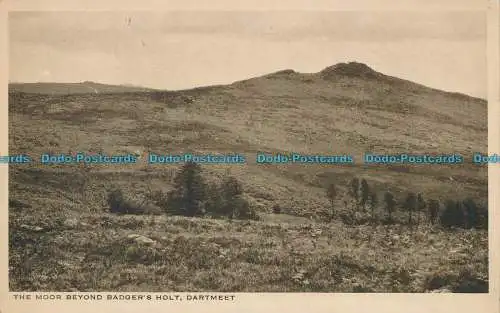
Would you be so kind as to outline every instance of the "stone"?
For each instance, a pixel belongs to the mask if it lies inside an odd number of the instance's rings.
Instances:
[[[131,234],[126,237],[140,244],[152,245],[156,243],[156,241],[152,240],[152,239],[142,235],[136,234]]]

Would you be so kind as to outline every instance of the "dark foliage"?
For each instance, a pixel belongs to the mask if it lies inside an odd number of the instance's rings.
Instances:
[[[356,201],[359,201],[359,193],[360,183],[359,179],[355,177],[355,178],[352,179],[350,187],[351,187],[349,193]]]
[[[430,201],[429,199],[428,212],[428,220],[430,224],[436,224],[440,209],[440,204],[438,200],[432,199]]]
[[[396,202],[392,193],[388,192],[387,191],[384,195],[384,199],[388,216],[388,221],[391,222],[393,221],[392,216],[393,213],[395,208]]]
[[[443,211],[440,216],[440,224],[444,227],[448,228],[457,227],[465,227],[465,218],[463,209],[460,201],[448,200],[445,203],[445,207]]]
[[[364,179],[361,180],[360,190],[361,194],[360,195],[360,201],[363,208],[363,211],[369,199],[370,193],[370,189],[368,184],[366,180]]]
[[[174,189],[168,193],[168,201],[167,212],[169,213],[178,214],[186,216],[198,216],[203,214],[203,204],[206,198],[206,186],[202,175],[201,174],[202,170],[199,164],[192,162],[188,162],[182,166],[182,167],[174,179]]]
[[[412,225],[413,221],[412,218],[417,206],[417,197],[414,192],[409,192],[411,193],[408,193],[404,206],[408,213],[409,218],[408,219],[408,224],[411,225]]]

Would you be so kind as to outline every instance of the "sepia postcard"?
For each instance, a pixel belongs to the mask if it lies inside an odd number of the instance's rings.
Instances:
[[[498,312],[500,307],[497,216],[500,156],[499,1],[412,1],[366,0],[346,3],[339,1],[212,2],[190,1],[143,2],[89,1],[83,6],[75,1],[0,1],[2,124],[0,163],[3,209],[0,313],[69,311],[244,312],[280,311],[295,312]]]

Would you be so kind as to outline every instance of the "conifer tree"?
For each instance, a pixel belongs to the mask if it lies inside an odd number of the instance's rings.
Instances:
[[[395,206],[396,204],[396,200],[395,202],[394,197],[391,192],[386,192],[384,195],[384,200],[386,205],[386,209],[388,214],[388,220],[391,224],[393,222],[392,218],[392,214],[394,211]]]
[[[361,192],[360,199],[363,210],[364,212],[366,209],[366,205],[369,199],[370,193],[370,189],[368,184],[366,180],[362,178],[361,183],[360,190]]]
[[[223,182],[221,186],[221,191],[223,206],[222,210],[224,215],[232,218],[238,216],[238,210],[246,207],[245,201],[242,197],[243,192],[243,188],[240,182],[235,178],[229,175]]]
[[[422,193],[418,193],[417,198],[417,225],[421,224],[420,223],[420,216],[422,211],[424,211],[427,205],[423,197]]]
[[[357,204],[359,201],[359,192],[360,184],[359,179],[355,177],[355,178],[352,179],[350,186],[350,191],[349,193],[356,201]]]
[[[463,206],[465,210],[466,216],[466,222],[465,226],[466,228],[470,228],[477,227],[478,223],[478,207],[474,200],[470,198],[466,198],[463,202]]]
[[[333,218],[335,215],[334,201],[335,201],[337,195],[337,191],[335,186],[333,183],[328,186],[326,194],[328,198],[330,201],[331,206],[330,209],[331,213],[330,216],[333,220]]]
[[[405,207],[408,211],[409,216],[408,223],[410,225],[412,225],[412,217],[417,205],[417,197],[414,192],[410,192],[407,196],[405,203]]]
[[[430,201],[429,199],[428,212],[428,220],[431,225],[435,224],[437,220],[439,214],[440,204],[438,200],[432,199]]]
[[[203,204],[206,197],[206,186],[203,178],[201,174],[202,170],[199,164],[192,162],[186,162],[181,168],[174,179],[174,189],[168,193],[169,210],[178,214],[189,216],[195,216],[203,214]]]
[[[373,222],[375,220],[375,216],[374,212],[376,207],[378,203],[377,193],[374,191],[372,191],[370,195],[371,217]]]
[[[441,225],[448,228],[455,227],[464,227],[464,214],[461,202],[452,200],[448,200],[445,202],[445,206],[440,218]]]

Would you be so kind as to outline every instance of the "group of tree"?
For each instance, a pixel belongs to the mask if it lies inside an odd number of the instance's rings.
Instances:
[[[191,217],[201,216],[224,217],[232,219],[258,219],[258,215],[250,206],[244,197],[244,191],[241,183],[235,178],[231,176],[226,177],[220,184],[214,183],[208,184],[202,174],[202,169],[199,164],[192,162],[187,162],[180,169],[174,178],[173,183],[173,187],[169,192],[165,193],[158,191],[151,196],[151,199],[154,204],[162,209],[164,213],[171,215],[179,215]],[[121,192],[115,190],[108,195],[108,202],[112,212],[120,211],[120,203],[124,202]]]
[[[400,202],[399,209],[404,212],[407,211],[407,220],[406,224],[413,225],[417,225],[421,224],[421,214],[425,214],[427,222],[431,224],[439,224],[444,227],[449,228],[488,228],[488,213],[487,208],[479,205],[471,198],[467,198],[464,200],[445,200],[443,209],[438,199],[430,199],[426,201],[422,193],[409,192],[404,199]],[[348,187],[347,195],[351,198],[354,204],[354,209],[366,213],[368,205],[370,209],[371,222],[375,222],[378,220],[375,214],[378,203],[377,191],[373,190],[365,179],[360,180],[355,177],[351,181]],[[384,221],[390,224],[395,223],[394,215],[398,207],[398,202],[390,191],[386,191],[383,197],[383,208],[386,214]],[[330,202],[332,219],[336,215],[335,208],[335,202],[338,196],[337,187],[333,184],[329,184],[326,190],[326,195]],[[351,206],[351,214],[354,214],[353,209]],[[347,205],[347,200],[343,202]]]
[[[422,193],[408,192],[406,197],[398,202],[393,194],[388,191],[384,193],[382,207],[385,212],[385,218],[376,217],[376,213],[379,203],[376,190],[373,190],[365,179],[360,180],[355,177],[350,181],[347,194],[354,206],[348,208],[352,218],[354,211],[359,211],[368,216],[373,223],[382,220],[390,224],[395,223],[394,215],[396,211],[407,212],[407,225],[421,224],[421,216],[424,212],[427,222],[431,224],[438,224],[447,228],[457,227],[464,228],[488,228],[488,214],[487,207],[479,206],[471,197],[464,200],[446,200],[442,209],[439,200],[433,199],[425,200]],[[207,183],[202,174],[202,169],[199,164],[192,162],[187,162],[180,168],[173,181],[173,188],[167,193],[157,192],[151,196],[151,201],[165,213],[173,215],[180,215],[192,217],[199,216],[225,217],[232,219],[258,219],[258,216],[245,199],[242,184],[234,177],[228,176],[220,183]],[[147,206],[139,205],[135,202],[126,200],[120,190],[113,190],[108,195],[108,204],[112,213],[129,213],[143,214],[151,210]],[[327,188],[326,193],[331,205],[330,219],[336,218],[335,203],[339,195],[336,184],[330,184]],[[273,213],[279,213],[279,208],[273,208]]]

